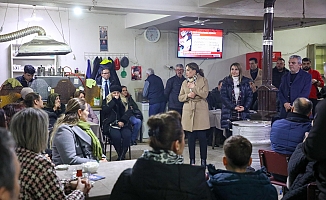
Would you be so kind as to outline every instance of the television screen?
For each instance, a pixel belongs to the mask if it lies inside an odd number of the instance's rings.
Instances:
[[[222,58],[222,50],[223,44],[222,46],[223,36],[223,30],[217,29],[192,28],[186,27],[180,27],[178,33],[178,43],[177,57],[180,58]]]

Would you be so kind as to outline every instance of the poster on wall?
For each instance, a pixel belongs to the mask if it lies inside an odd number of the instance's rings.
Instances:
[[[141,80],[142,78],[142,67],[140,66],[133,66],[131,67],[131,71],[132,77],[131,75],[131,80]]]
[[[100,51],[108,51],[108,39],[107,34],[108,26],[99,26],[99,34],[100,38],[99,36],[100,44]]]

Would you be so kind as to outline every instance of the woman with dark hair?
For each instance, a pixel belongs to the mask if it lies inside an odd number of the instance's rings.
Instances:
[[[61,104],[60,95],[56,93],[53,93],[49,95],[47,99],[47,104],[45,105],[44,110],[55,113],[57,116],[57,118],[59,118],[61,114],[65,113],[65,106],[62,102]]]
[[[203,72],[196,63],[190,63],[186,65],[186,76],[187,78],[182,84],[179,96],[179,101],[184,103],[183,108],[182,121],[182,125],[187,133],[189,150],[190,164],[195,164],[195,150],[196,138],[198,138],[200,146],[201,165],[206,166],[207,153],[207,149],[206,130],[210,128],[208,104],[206,99],[208,95],[209,89],[207,80],[204,76]]]
[[[0,109],[0,127],[7,128],[6,117],[4,110],[1,108]]]
[[[52,140],[52,157],[53,161],[56,165],[61,164],[68,164],[72,165],[76,164],[80,164],[91,161],[97,161],[102,160],[102,150],[100,142],[91,129],[90,125],[87,121],[88,112],[87,111],[87,105],[83,99],[75,98],[68,101],[67,106],[66,113],[61,116],[57,121],[53,130],[54,134]]]
[[[154,199],[158,200],[169,199],[211,199],[211,195],[205,177],[205,168],[201,166],[196,166],[184,164],[184,160],[182,156],[185,144],[184,137],[184,132],[181,123],[181,118],[179,113],[175,111],[169,111],[169,112],[152,116],[148,120],[147,124],[149,128],[150,143],[149,144],[154,150],[145,150],[142,156],[136,162],[132,169],[127,169],[123,171],[115,184],[110,197],[111,200],[122,199]]]
[[[240,63],[233,63],[230,67],[230,75],[223,79],[223,83],[221,89],[222,104],[221,121],[221,127],[226,129],[226,137],[230,137],[233,133],[229,130],[232,128],[232,121],[236,121],[250,119],[250,115],[249,110],[251,106],[253,99],[253,92],[251,88],[250,83],[251,79],[248,78],[242,75],[242,69]]]
[[[98,124],[99,124],[99,120],[97,116],[94,112],[90,105],[90,104],[87,103],[88,111],[89,112],[88,116],[87,121],[92,122]],[[77,90],[74,94],[75,99],[76,98],[80,98],[84,100],[85,100],[85,92],[80,90],[78,92]]]
[[[5,105],[3,108],[4,111],[6,116],[7,126],[8,128],[10,125],[11,118],[15,115],[13,114],[15,114],[20,111],[24,109],[26,107],[23,104],[19,103],[12,103]]]
[[[16,143],[16,153],[21,166],[20,176],[19,177],[21,189],[19,199],[84,199],[84,194],[87,194],[90,189],[90,185],[84,180],[78,179],[75,185],[75,189],[70,195],[66,196],[64,190],[62,183],[57,176],[53,163],[44,155],[40,153],[46,149],[48,138],[48,116],[42,109],[27,108],[14,115],[11,122],[10,130]],[[66,189],[70,185],[67,181]]]
[[[103,115],[103,134],[109,136],[118,155],[118,160],[125,160],[125,155],[131,142],[131,124],[128,122],[133,113],[129,106],[127,98],[121,94],[122,90],[121,86],[117,85],[110,85],[110,94],[106,98],[107,105],[103,107],[102,111]]]

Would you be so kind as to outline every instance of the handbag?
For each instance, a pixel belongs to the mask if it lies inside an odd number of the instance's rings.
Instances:
[[[141,120],[143,120],[143,116],[141,111],[137,109],[134,109],[133,111],[133,115],[137,118]]]

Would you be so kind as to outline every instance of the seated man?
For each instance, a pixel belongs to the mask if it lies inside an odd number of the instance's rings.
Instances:
[[[222,86],[223,80],[221,80],[218,82],[218,86],[211,91],[209,91],[209,93],[207,97],[208,107],[209,105],[209,110],[221,109],[222,107],[222,101],[220,91]]]
[[[223,200],[247,200],[251,199],[268,200],[277,200],[278,198],[276,188],[271,184],[269,179],[263,171],[262,169],[252,172],[246,172],[247,167],[251,165],[252,161],[251,155],[252,151],[252,145],[249,140],[239,135],[228,137],[223,146],[225,156],[223,158],[223,163],[226,169],[226,170],[217,169],[212,165],[208,165],[208,169],[210,178],[208,182],[209,187],[211,187],[216,199]]]
[[[309,132],[311,128],[311,122],[309,118],[311,114],[312,110],[312,105],[311,101],[306,98],[301,97],[296,99],[293,103],[293,107],[291,108],[291,112],[288,114],[286,119],[281,119],[276,121],[272,124],[270,136],[271,144],[271,149],[276,152],[281,154],[290,155],[293,153],[297,145],[303,141],[305,134],[305,132]]]
[[[17,80],[21,83],[23,87],[29,87],[34,79],[33,78],[33,77],[35,73],[35,68],[31,65],[25,65],[24,68],[24,72],[22,76],[16,77]]]

